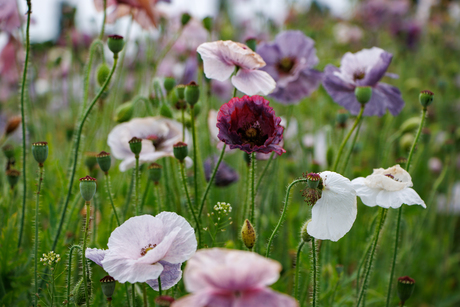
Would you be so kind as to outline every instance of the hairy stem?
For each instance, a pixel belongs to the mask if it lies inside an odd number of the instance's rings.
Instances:
[[[195,202],[196,205],[198,198],[198,185],[197,168],[198,160],[197,153],[196,134],[195,125],[195,121],[194,106],[191,106],[191,127],[192,131],[193,151],[193,162],[194,182]]]
[[[252,152],[251,157],[251,164],[250,173],[251,179],[250,177],[251,191],[251,209],[250,220],[253,225],[254,225],[255,221],[255,191],[254,187],[255,177],[255,152]]]
[[[89,293],[88,293],[86,269],[87,265],[86,258],[86,249],[88,232],[89,228],[90,218],[90,202],[86,200],[85,204],[86,208],[86,220],[85,227],[83,244],[82,253],[83,274],[84,285],[85,289],[85,294],[86,306],[90,306],[89,301]]]
[[[311,240],[312,245],[311,250],[312,256],[313,276],[313,281],[312,306],[314,307],[317,305],[318,295],[318,284],[319,286],[318,280],[319,276],[318,275],[318,268],[317,249],[315,243],[315,238],[312,237],[312,242]]]
[[[70,291],[71,287],[70,283],[71,279],[71,269],[73,250],[76,248],[80,250],[81,253],[82,251],[81,246],[79,245],[74,245],[70,248],[69,253],[68,268],[67,287],[67,303],[71,302],[70,301]]]
[[[193,207],[192,204],[188,190],[185,173],[185,168],[184,163],[185,162],[181,161],[179,162],[180,166],[180,171],[182,183],[185,191],[189,208],[192,214],[195,221],[197,231],[198,235],[198,246],[200,246],[201,242],[201,229],[199,220],[196,215]]]
[[[43,180],[44,170],[43,165],[39,165],[39,175],[37,193],[36,197],[35,216],[35,231],[34,254],[34,281],[35,291],[34,295],[35,305],[33,306],[38,306],[38,296],[39,298],[38,289],[38,249],[39,241],[38,237],[39,219],[39,198],[41,189],[41,185]]]
[[[305,243],[305,241],[301,240],[297,250],[296,261],[296,268],[294,282],[294,298],[300,301],[300,299],[298,296],[299,281],[300,269],[300,257],[302,249]]]
[[[266,173],[273,159],[275,152],[272,152],[269,159],[266,164],[257,182],[255,189],[255,195],[257,195],[257,192],[261,183],[262,179]]]

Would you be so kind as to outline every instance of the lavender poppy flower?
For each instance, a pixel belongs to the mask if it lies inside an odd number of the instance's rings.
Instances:
[[[376,115],[380,116],[385,115],[387,108],[393,116],[400,113],[404,105],[399,89],[388,84],[379,82],[384,75],[392,59],[392,54],[376,47],[369,49],[365,49],[353,54],[349,52],[342,57],[340,69],[332,65],[327,65],[325,69],[325,77],[323,84],[326,90],[336,103],[344,107],[355,115],[359,113],[361,105],[357,100],[355,96],[354,91],[357,86],[369,86],[373,89],[371,98],[365,106],[363,115],[368,116]]]
[[[310,38],[306,36],[300,31],[284,31],[277,35],[273,42],[263,43],[258,46],[257,51],[262,57],[267,65],[261,69],[268,72],[276,82],[277,85],[275,91],[270,95],[280,102],[286,104],[295,104],[305,97],[310,95],[313,91],[317,89],[322,79],[322,73],[312,68],[313,66],[317,65],[319,61],[316,55],[316,50],[314,47],[314,41]]]
[[[281,266],[278,262],[261,256],[255,253],[244,251],[213,248],[199,250],[187,263],[184,273],[184,283],[186,288],[191,294],[173,302],[172,307],[201,307],[205,306],[220,307],[242,306],[253,307],[295,307],[299,305],[295,299],[287,295],[274,291],[267,287],[278,280]]]
[[[162,289],[168,289],[175,285],[181,278],[181,264],[192,256],[196,252],[197,244],[193,228],[184,218],[172,212],[162,212],[156,216],[146,215],[132,217],[112,232],[108,242],[108,249],[104,250],[88,248],[86,252],[86,257],[102,267],[110,275],[121,283],[128,282],[132,283],[139,282],[146,282],[155,290],[159,290],[157,278],[161,278]]]
[[[0,0],[0,30],[4,31],[10,34],[16,30],[21,26],[20,13],[19,14],[16,1],[8,0]]]
[[[239,180],[239,176],[237,172],[231,167],[223,161],[222,161],[216,173],[215,178],[214,184],[219,187],[224,187],[229,185]],[[214,168],[218,161],[218,156],[215,155],[211,158],[206,159],[204,163],[204,169],[206,180],[209,181],[211,177],[211,174]]]

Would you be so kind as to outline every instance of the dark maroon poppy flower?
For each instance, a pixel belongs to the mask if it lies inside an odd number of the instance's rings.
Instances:
[[[214,184],[218,187],[225,187],[239,180],[239,176],[237,172],[231,167],[223,161],[220,164],[215,176]],[[209,181],[213,170],[218,161],[218,156],[214,154],[214,156],[207,158],[204,163],[204,170],[206,181],[210,182]]]
[[[260,96],[255,95],[253,96],[244,96],[240,98],[236,97],[232,99],[227,103],[221,106],[217,116],[217,128],[219,128],[218,138],[225,143],[232,149],[238,148],[249,154],[253,152],[268,153],[275,151],[279,156],[286,151],[279,145],[283,137],[284,127],[280,126],[281,118],[275,116],[273,108],[269,106],[269,102]]]

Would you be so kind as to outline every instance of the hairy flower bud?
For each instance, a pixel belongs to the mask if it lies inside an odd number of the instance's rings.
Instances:
[[[365,104],[371,99],[372,93],[372,88],[368,86],[359,86],[355,88],[355,94],[357,101],[361,104]]]
[[[71,300],[74,304],[78,306],[82,306],[85,305],[86,301],[85,294],[85,286],[83,278],[81,278],[75,285],[71,293]],[[91,296],[91,284],[89,281],[87,284],[88,294],[90,298]],[[87,279],[90,279],[89,275]]]
[[[110,73],[110,69],[108,65],[105,63],[103,63],[98,66],[96,74],[98,85],[102,87],[105,82],[107,79]]]
[[[307,230],[307,228],[308,224],[311,222],[311,218],[304,223],[304,224],[301,229],[301,237],[304,242],[310,242],[312,238],[308,233]]]
[[[107,174],[111,166],[111,158],[110,153],[103,151],[101,151],[96,157],[97,162],[101,170],[106,174]]]
[[[48,148],[48,143],[46,142],[36,142],[32,144],[32,152],[35,159],[41,168],[42,167],[48,156],[49,149]]]
[[[108,46],[111,51],[116,55],[123,49],[124,45],[124,40],[122,36],[118,35],[112,35],[108,36]]]
[[[415,280],[411,278],[408,276],[404,276],[399,278],[398,277],[397,292],[400,300],[402,304],[410,298],[414,290],[415,286]]]
[[[256,239],[256,233],[254,228],[248,219],[246,219],[241,230],[242,240],[246,247],[250,250],[254,247]]]
[[[137,156],[139,155],[142,149],[142,139],[135,137],[134,137],[129,141],[128,141],[130,149],[131,149],[132,153],[134,153],[136,157]]]
[[[93,198],[96,192],[96,187],[97,187],[96,183],[96,179],[89,176],[85,176],[87,177],[80,178],[80,189],[81,195],[84,200],[88,202]]]
[[[434,95],[434,93],[428,90],[423,90],[425,91],[421,91],[419,97],[420,104],[425,108],[430,105],[433,101]]]
[[[173,151],[175,158],[179,160],[181,162],[187,157],[188,153],[188,146],[186,143],[182,142],[179,142],[173,145]]]
[[[15,116],[8,120],[8,121],[5,127],[5,135],[7,136],[11,134],[16,131],[16,130],[19,126],[21,123],[22,118],[19,116]]]
[[[200,90],[198,84],[197,84],[193,81],[188,84],[187,85],[185,89],[185,99],[188,104],[192,107],[198,102],[200,94]]]

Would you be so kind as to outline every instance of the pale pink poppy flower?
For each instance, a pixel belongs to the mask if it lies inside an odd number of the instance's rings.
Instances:
[[[266,72],[257,69],[265,66],[266,64],[262,57],[243,44],[231,41],[223,41],[219,41],[204,43],[198,47],[197,51],[201,56],[203,60],[204,72],[207,78],[215,79],[219,81],[224,81],[228,79],[232,76],[231,80],[233,85],[241,92],[251,96],[260,94],[267,95],[275,89],[276,83],[270,75]],[[238,68],[237,74],[233,75],[235,68]]]
[[[0,30],[4,31],[8,33],[11,33],[18,29],[21,25],[20,14],[18,11],[17,3],[13,0],[0,0]]]
[[[277,262],[254,253],[245,251],[213,248],[199,250],[187,263],[184,273],[184,283],[186,288],[191,294],[173,302],[172,307],[201,307],[205,306],[220,307],[295,307],[299,304],[295,299],[287,295],[274,291],[267,287],[279,280],[279,273],[283,267]]]

